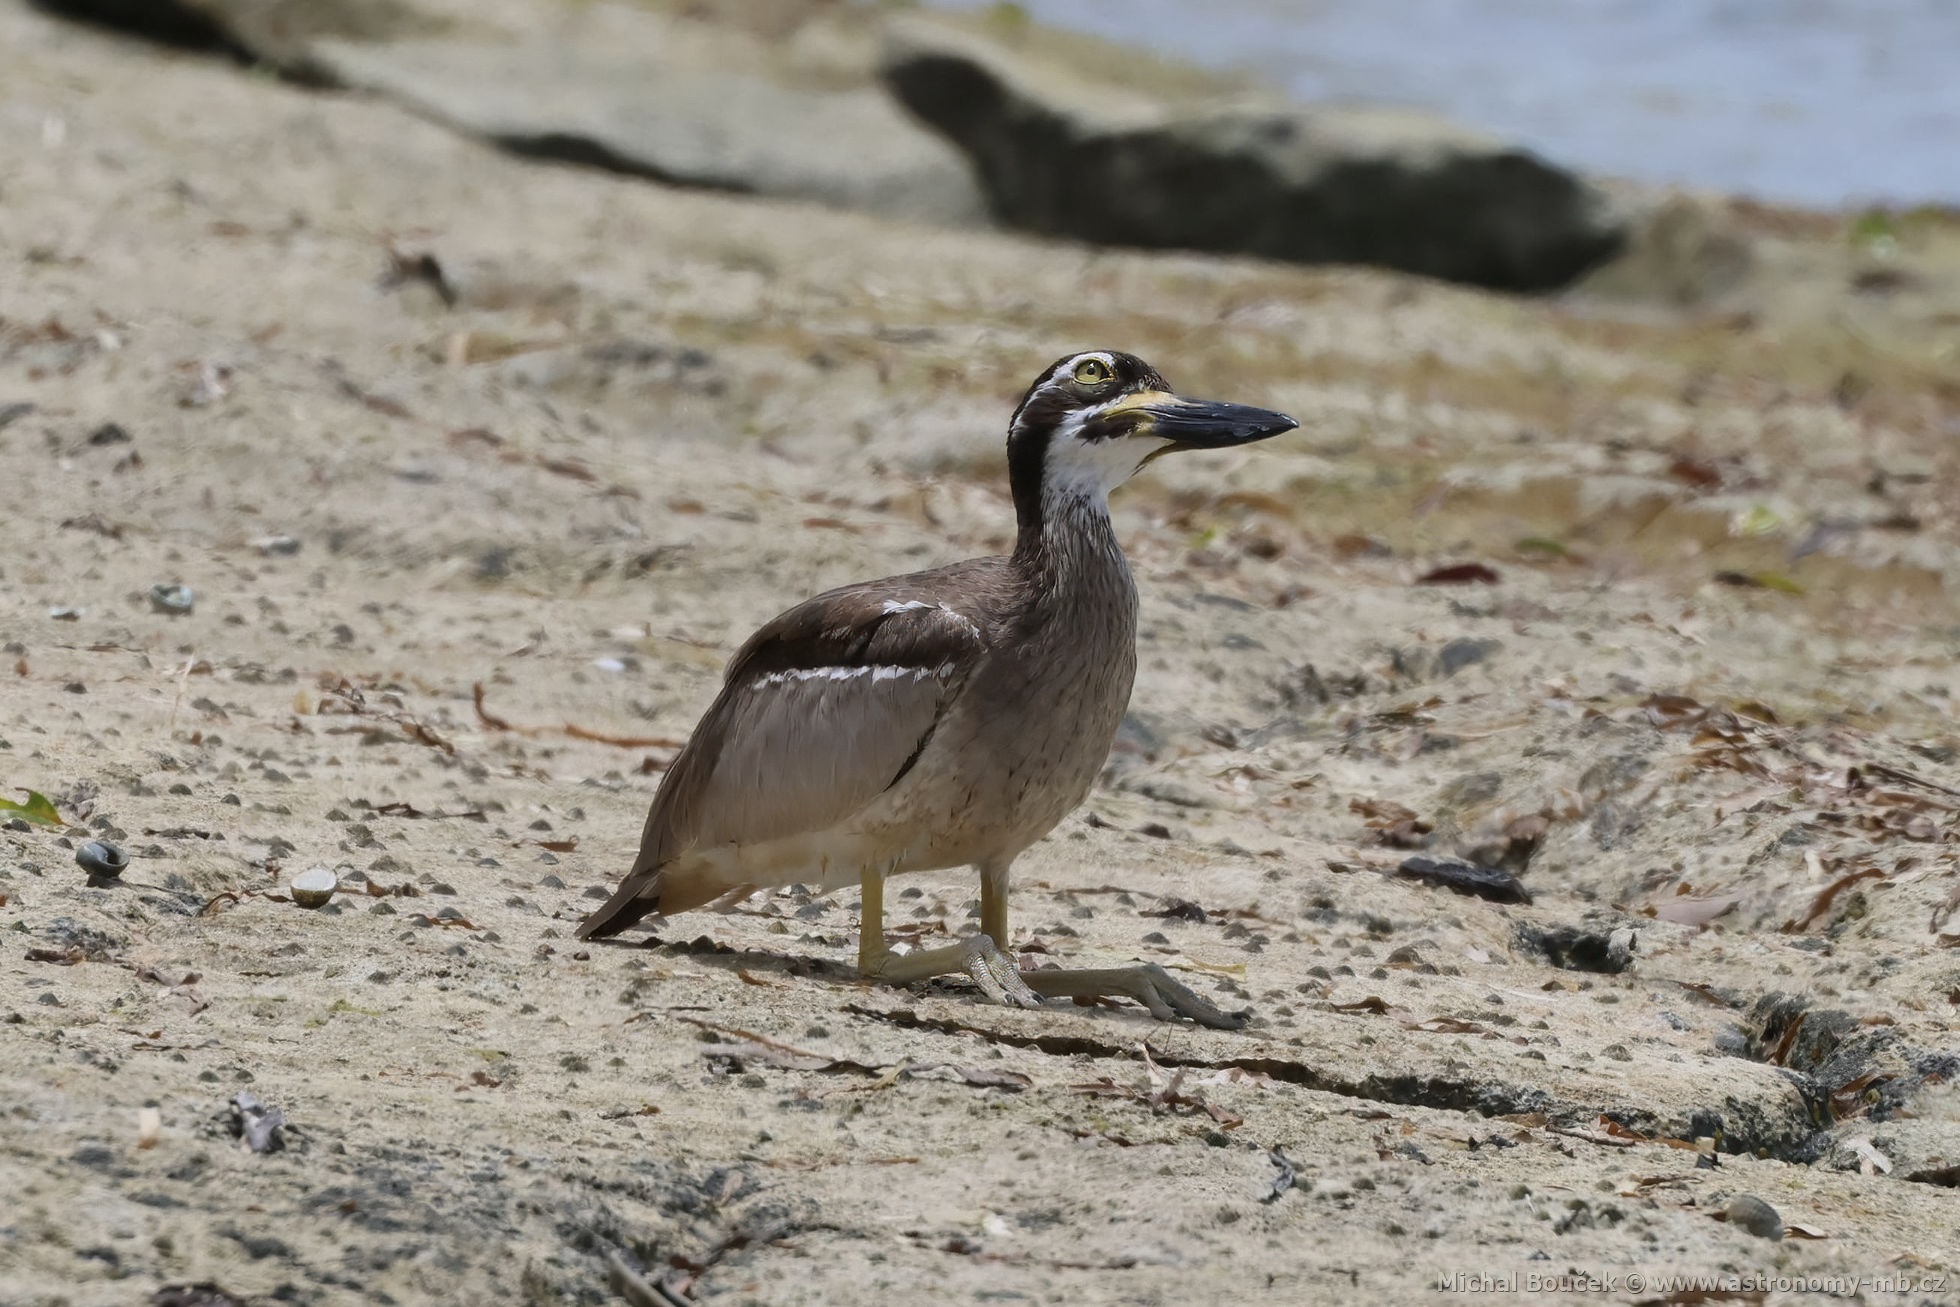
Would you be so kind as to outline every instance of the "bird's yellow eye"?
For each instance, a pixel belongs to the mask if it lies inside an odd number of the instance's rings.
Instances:
[[[1078,363],[1072,372],[1076,382],[1086,385],[1096,384],[1109,380],[1111,375],[1108,365],[1098,359],[1088,358]]]

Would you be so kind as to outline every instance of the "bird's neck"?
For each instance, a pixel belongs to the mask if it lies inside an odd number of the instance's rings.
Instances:
[[[1038,600],[1074,606],[1112,607],[1134,613],[1135,584],[1111,523],[1106,495],[1097,489],[1045,486],[1039,515],[1021,522],[1012,561]]]

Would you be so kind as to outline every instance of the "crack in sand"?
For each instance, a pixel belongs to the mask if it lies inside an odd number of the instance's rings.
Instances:
[[[1157,1065],[1215,1070],[1239,1070],[1315,1091],[1361,1101],[1472,1114],[1487,1118],[1539,1115],[1558,1126],[1590,1125],[1603,1116],[1626,1128],[1659,1137],[1672,1133],[1658,1114],[1646,1110],[1560,1100],[1544,1090],[1492,1080],[1473,1080],[1441,1074],[1414,1073],[1347,1078],[1318,1071],[1299,1060],[1272,1056],[1205,1057],[1169,1052],[1146,1044]],[[1722,1151],[1792,1160],[1815,1151],[1816,1128],[1795,1109],[1778,1110],[1775,1104],[1741,1101],[1730,1095],[1720,1108],[1702,1107],[1689,1114],[1696,1131],[1719,1139]],[[1014,1031],[951,1017],[927,1016],[912,1008],[883,1009],[850,1002],[842,1010],[911,1029],[950,1034],[972,1033],[994,1043],[1059,1056],[1083,1055],[1129,1061],[1140,1060],[1135,1046],[1077,1033]]]

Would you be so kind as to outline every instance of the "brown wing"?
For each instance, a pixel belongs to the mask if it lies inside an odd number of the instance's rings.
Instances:
[[[691,850],[749,845],[830,829],[860,810],[904,775],[929,740],[943,710],[984,643],[978,616],[925,596],[970,591],[961,581],[984,582],[986,559],[948,569],[848,587],[819,596],[777,618],[752,637],[730,663],[723,689],[664,778],[651,807],[638,858],[612,898],[582,923],[581,938],[614,934],[655,910],[683,910],[715,896],[674,888],[662,905],[661,870]]]

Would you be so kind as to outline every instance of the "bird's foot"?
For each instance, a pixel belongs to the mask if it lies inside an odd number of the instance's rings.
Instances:
[[[1119,968],[1088,970],[1054,970],[1023,973],[1024,982],[1035,992],[1050,997],[1127,997],[1143,1005],[1159,1020],[1176,1021],[1183,1017],[1208,1028],[1231,1030],[1243,1027],[1251,1015],[1250,1010],[1227,1013],[1169,974],[1162,966],[1151,963]]]
[[[1033,1008],[1044,1006],[1042,999],[1031,989],[1012,960],[983,932],[947,946],[898,955],[885,950],[879,940],[875,948],[861,950],[860,971],[866,978],[893,985],[904,985],[946,974],[963,973],[970,977],[988,999],[1003,1006]]]
[[[1044,1001],[1030,986],[1012,959],[1002,952],[990,936],[983,933],[969,937],[959,945],[962,955],[962,969],[991,1001],[1004,1006],[1027,1008],[1044,1007]]]

